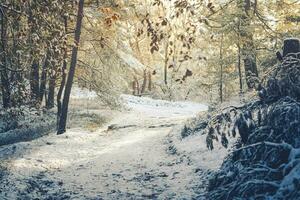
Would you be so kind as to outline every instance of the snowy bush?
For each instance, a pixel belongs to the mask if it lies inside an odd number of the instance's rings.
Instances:
[[[300,193],[300,88],[300,53],[288,55],[282,63],[275,67],[271,75],[258,87],[259,91],[258,95],[259,99],[239,107],[228,107],[220,113],[213,115],[207,119],[208,123],[202,131],[207,132],[207,146],[210,150],[214,148],[213,141],[220,141],[226,148],[228,144],[228,138],[240,135],[240,140],[224,162],[221,168],[210,181],[207,194],[207,199],[299,199]]]
[[[55,129],[55,118],[56,116],[54,112],[47,111],[47,112],[33,108],[29,108],[24,106],[20,107],[5,109],[0,110],[0,146],[17,142],[29,140],[39,137],[46,134],[51,130]]]
[[[9,130],[17,128],[19,119],[25,115],[25,111],[24,108],[20,107],[16,108],[4,109],[0,110],[0,133],[5,132]]]

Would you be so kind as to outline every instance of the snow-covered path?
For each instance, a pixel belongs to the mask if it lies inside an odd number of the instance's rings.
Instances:
[[[34,141],[21,143],[0,148],[1,163],[6,162],[7,172],[2,178],[0,185],[0,199],[129,199],[185,199],[200,198],[202,193],[201,186],[205,181],[203,179],[209,171],[219,167],[226,152],[220,148],[213,152],[206,151],[205,136],[193,136],[181,141],[176,135],[184,121],[202,111],[207,109],[205,105],[183,102],[171,102],[128,96],[123,95],[122,99],[130,110],[121,114],[116,117],[104,127],[95,132],[86,131],[81,128],[71,129],[64,135],[58,136],[53,134]],[[4,158],[6,154],[10,154],[9,159]]]

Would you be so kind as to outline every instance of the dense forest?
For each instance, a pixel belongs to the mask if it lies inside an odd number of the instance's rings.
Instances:
[[[0,0],[0,88],[1,103],[0,110],[0,199],[296,199],[300,199],[300,42],[300,0],[64,0]]]

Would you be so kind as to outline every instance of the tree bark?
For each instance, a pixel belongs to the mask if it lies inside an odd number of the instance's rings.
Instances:
[[[132,93],[136,96],[139,96],[140,94],[140,89],[139,82],[136,76],[134,76],[133,87],[134,92]]]
[[[70,68],[66,85],[65,89],[61,115],[58,129],[57,134],[61,134],[65,133],[66,129],[66,125],[68,112],[69,101],[75,72],[77,61],[78,48],[80,40],[82,22],[83,16],[84,0],[80,0],[78,6],[77,21],[76,23],[75,36],[74,40],[76,45],[73,47]]]
[[[31,67],[30,78],[31,97],[32,102],[35,104],[37,104],[39,99],[39,67],[39,62],[35,59],[34,59]]]
[[[168,40],[165,48],[165,56],[164,71],[164,81],[165,85],[168,85],[168,79],[167,81],[168,75],[168,64],[169,60],[168,53],[169,46],[169,42]]]
[[[237,68],[238,66],[239,81],[239,89],[240,89],[239,93],[242,94],[243,92],[243,84],[242,77],[241,62],[241,49],[239,43],[238,46],[238,64]]]
[[[29,0],[29,7],[28,26],[30,27],[30,31],[31,33],[29,37],[29,41],[31,44],[31,56],[33,59],[33,60],[30,71],[30,82],[31,96],[31,100],[33,104],[37,105],[39,102],[39,95],[40,91],[39,84],[39,62],[37,58],[36,57],[36,51],[35,49],[37,45],[33,43],[32,37],[31,35],[36,32],[36,26],[34,21],[34,17],[32,11],[34,9],[33,6],[34,2],[30,2]]]
[[[151,93],[152,89],[152,76],[150,70],[148,73],[148,89]]]
[[[249,0],[240,0],[238,5],[241,10],[242,10],[240,31],[241,41],[242,39],[241,52],[243,57],[244,63],[245,72],[247,85],[249,89],[251,89],[255,87],[254,80],[252,79],[258,77],[258,73],[256,61],[256,51],[253,38],[253,32],[248,30],[251,24],[251,1]]]
[[[6,9],[2,7],[0,12],[1,14],[1,57],[2,65],[0,69],[1,69],[1,86],[2,94],[3,106],[4,108],[8,108],[11,107],[11,96],[9,80],[8,76],[7,65],[6,51],[7,45],[7,22]]]
[[[47,76],[47,71],[49,63],[49,52],[47,52],[47,53],[44,64],[42,70],[40,85],[39,92],[39,101],[42,103],[44,95],[46,94],[46,90]]]
[[[147,70],[144,70],[143,78],[143,82],[141,90],[141,94],[145,93],[145,92],[147,85]]]
[[[9,35],[8,38],[11,38],[11,42],[12,42],[10,47],[8,47],[10,56],[7,56],[9,65],[13,70],[8,69],[9,73],[9,81],[12,88],[10,89],[14,88],[14,94],[11,99],[11,106],[13,107],[17,106],[24,105],[26,97],[26,95],[24,91],[26,91],[26,87],[24,83],[24,74],[22,66],[22,61],[21,54],[18,53],[18,50],[22,49],[22,46],[20,44],[20,39],[18,35],[16,33],[20,32],[22,28],[22,23],[19,19],[18,15],[12,15],[14,16],[10,16],[8,21],[10,21],[9,25],[11,30]],[[20,6],[17,4],[13,5],[12,5],[16,10],[20,10]]]
[[[62,68],[62,74],[61,81],[57,96],[57,130],[59,126],[59,122],[61,115],[62,104],[61,100],[63,92],[65,85],[66,79],[67,61],[67,47],[65,47],[64,52],[64,56]],[[67,17],[64,18],[65,34],[67,34],[67,30],[68,24]]]
[[[132,82],[132,90],[133,92],[132,93],[134,97],[136,94],[136,84],[135,80],[133,81]]]
[[[54,77],[50,77],[49,80],[48,94],[48,98],[46,99],[48,99],[46,103],[46,107],[47,109],[51,109],[54,108],[54,102],[55,94],[56,80],[56,76],[52,76]]]
[[[219,52],[220,59],[219,57],[220,61],[220,86],[219,90],[220,100],[221,104],[223,101],[223,35],[222,33],[220,47],[220,54]]]
[[[253,89],[255,86],[255,80],[252,78],[256,78],[258,77],[258,73],[257,68],[256,59],[255,55],[248,54],[244,59],[245,73],[246,77],[247,85],[249,89]]]
[[[239,77],[239,90],[240,88],[239,94],[241,95],[243,92],[243,82],[242,77],[241,62],[241,50],[240,37],[241,39],[240,35],[240,31],[238,31],[238,36],[237,49],[238,47],[237,65]],[[240,21],[239,19],[238,30],[240,30]]]

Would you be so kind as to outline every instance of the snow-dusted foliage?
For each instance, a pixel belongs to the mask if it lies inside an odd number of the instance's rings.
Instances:
[[[33,108],[30,108],[23,106],[22,107],[6,109],[7,110],[0,110],[0,146],[9,144],[17,142],[31,140],[42,136],[47,134],[47,133],[55,128],[55,113],[50,111],[45,112],[45,110],[41,110]]]
[[[286,57],[282,64],[276,66],[266,82],[259,85],[259,99],[240,107],[230,107],[224,110],[221,114],[217,114],[209,117],[205,122],[201,122],[200,131],[207,133],[207,148],[214,149],[213,140],[219,141],[220,139],[223,146],[227,147],[228,143],[228,137],[239,135],[241,139],[224,162],[221,168],[213,177],[210,181],[207,194],[207,199],[299,199],[300,195],[300,104],[300,59],[299,54],[291,54]]]
[[[232,199],[236,198],[257,199],[267,199],[267,196],[273,199],[296,199],[300,196],[299,187],[300,176],[295,174],[295,170],[299,170],[300,164],[299,160],[300,136],[300,103],[288,97],[286,97],[266,107],[266,114],[262,117],[262,121],[260,125],[257,124],[247,129],[249,136],[238,145],[239,147],[232,152],[224,163],[220,171],[216,173],[214,177],[210,182],[208,195],[209,199]],[[241,131],[240,129],[240,135],[243,135]]]

